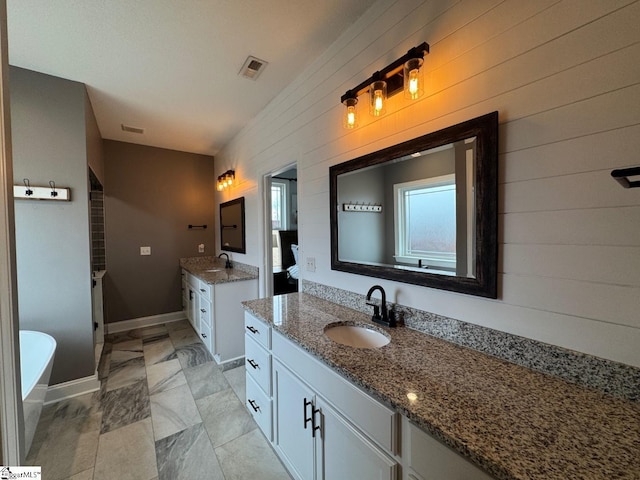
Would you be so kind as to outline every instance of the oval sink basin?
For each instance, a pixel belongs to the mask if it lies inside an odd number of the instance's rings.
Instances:
[[[325,327],[325,335],[335,342],[340,344],[358,348],[378,348],[390,343],[390,338],[382,333],[366,326],[358,325],[330,324]]]

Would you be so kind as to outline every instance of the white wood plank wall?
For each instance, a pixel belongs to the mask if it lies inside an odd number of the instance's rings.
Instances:
[[[374,279],[330,271],[329,166],[497,109],[500,113],[500,258],[499,299],[490,300],[392,282],[381,282],[391,298],[399,303],[640,367],[640,189],[623,189],[609,176],[612,169],[640,164],[640,2],[627,0],[397,0],[382,0],[373,4],[371,9],[278,96],[215,158],[218,171],[234,166],[239,183],[217,200],[224,201],[243,195],[247,196],[247,255],[235,255],[240,260],[263,267],[261,176],[296,161],[299,169],[298,190],[301,258],[316,257],[316,272],[301,272],[306,279],[364,294]],[[341,126],[340,95],[424,40],[432,46],[426,61],[427,95],[418,102],[410,104],[399,95],[391,99],[386,117],[373,121],[362,111],[360,128],[347,133]]]

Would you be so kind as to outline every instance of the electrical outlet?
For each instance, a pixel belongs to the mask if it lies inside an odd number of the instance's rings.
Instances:
[[[140,249],[140,255],[146,256],[151,255],[151,247],[149,246],[141,246]]]
[[[316,270],[315,257],[306,257],[306,270],[311,272],[315,272]]]
[[[198,253],[204,253],[205,251],[205,245],[203,244],[199,244],[198,247]]]

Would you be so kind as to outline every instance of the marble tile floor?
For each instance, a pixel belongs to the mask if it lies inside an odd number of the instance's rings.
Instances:
[[[184,320],[107,336],[98,371],[102,386],[99,391],[45,406],[26,463],[41,466],[43,478],[49,480],[99,480],[116,478],[137,480],[200,479],[223,480],[278,480],[291,479],[244,406],[245,388],[244,365],[224,371],[215,362],[200,342],[188,322]]]

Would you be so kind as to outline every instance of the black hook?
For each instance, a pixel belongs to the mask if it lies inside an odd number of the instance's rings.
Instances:
[[[29,196],[33,195],[33,190],[31,190],[30,185],[30,183],[28,178],[24,178],[23,181],[26,188],[25,195],[28,196]]]
[[[51,193],[51,197],[57,197],[58,195],[58,193],[55,188],[55,182],[51,180],[50,179],[49,184],[52,190]]]

